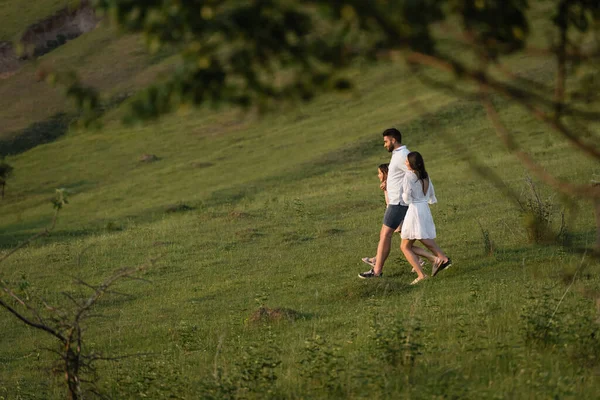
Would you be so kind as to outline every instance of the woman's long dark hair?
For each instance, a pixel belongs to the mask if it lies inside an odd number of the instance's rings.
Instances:
[[[419,180],[423,181],[428,178],[428,174],[425,168],[424,161],[422,155],[418,152],[410,152],[407,156],[407,158],[411,168],[417,176]]]

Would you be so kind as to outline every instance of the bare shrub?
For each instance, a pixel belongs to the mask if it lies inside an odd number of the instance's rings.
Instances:
[[[113,290],[113,286],[125,279],[141,279],[135,277],[155,261],[135,267],[119,269],[99,284],[92,284],[79,279],[75,281],[90,294],[85,295],[82,290],[79,294],[63,292],[67,305],[52,306],[43,299],[33,298],[26,291],[29,284],[25,277],[16,283],[0,280],[0,307],[28,326],[52,336],[57,344],[54,353],[58,356],[60,363],[59,369],[64,375],[64,381],[71,400],[83,399],[85,392],[98,394],[95,384],[97,378],[95,367],[97,361],[116,360],[120,357],[107,357],[90,350],[84,337],[85,323],[93,316],[93,312],[101,299],[109,295],[128,296]],[[40,237],[47,236],[54,229],[60,210],[68,203],[63,190],[56,190],[56,197],[52,200],[55,210],[51,225],[4,255],[0,259],[0,265],[18,251]],[[12,288],[16,284],[17,288]]]

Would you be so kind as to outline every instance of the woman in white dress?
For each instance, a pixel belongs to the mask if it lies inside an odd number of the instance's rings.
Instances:
[[[429,277],[422,272],[418,256],[414,250],[414,243],[418,240],[424,245],[435,255],[437,259],[433,266],[432,275],[434,276],[441,270],[450,266],[452,262],[435,242],[436,231],[429,205],[437,202],[433,186],[426,170],[422,156],[417,152],[410,152],[407,157],[406,164],[409,170],[406,174],[403,183],[403,191],[402,196],[404,201],[409,207],[402,226],[401,235],[401,248],[405,256],[419,276],[410,284],[415,284]]]

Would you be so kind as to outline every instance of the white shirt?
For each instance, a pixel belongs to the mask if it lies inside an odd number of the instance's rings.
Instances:
[[[402,186],[402,199],[407,204],[419,204],[424,203],[433,204],[437,203],[434,187],[429,177],[427,193],[423,193],[423,182],[419,180],[417,176],[414,172],[409,170],[406,174]]]
[[[404,144],[392,152],[392,157],[389,164],[386,185],[390,205],[407,205],[402,198],[402,184],[405,175],[408,170],[405,163],[407,156],[410,152]]]

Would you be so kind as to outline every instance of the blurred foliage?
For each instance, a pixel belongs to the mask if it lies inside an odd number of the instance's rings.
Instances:
[[[150,53],[160,54],[177,50],[184,60],[168,79],[154,83],[132,100],[128,122],[151,119],[199,104],[219,105],[223,103],[266,110],[283,101],[300,102],[310,101],[320,92],[351,89],[353,83],[344,72],[357,61],[374,61],[411,52],[416,52],[449,62],[459,79],[466,68],[443,44],[453,35],[435,35],[434,30],[445,25],[453,28],[455,37],[468,47],[467,51],[497,64],[503,56],[524,50],[531,35],[532,24],[528,12],[529,0],[406,0],[402,1],[316,0],[272,0],[250,1],[216,0],[94,0],[98,12],[126,32],[143,33]],[[582,32],[597,30],[600,17],[600,0],[579,0],[575,1],[549,1],[555,12],[548,14],[557,31],[570,29]],[[94,103],[98,101],[97,94],[70,77],[65,78],[69,94],[92,120]],[[568,42],[568,52],[579,54],[576,42]]]
[[[37,80],[45,80],[50,86],[59,86],[63,87],[66,97],[72,100],[79,113],[77,124],[88,127],[98,126],[98,119],[103,113],[103,105],[100,99],[100,95],[96,89],[83,83],[75,72],[71,71],[63,72],[58,72],[50,70],[41,69],[37,71]]]

